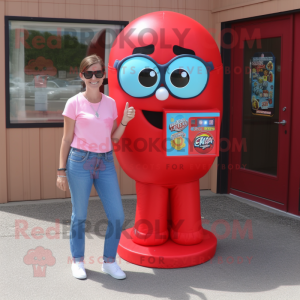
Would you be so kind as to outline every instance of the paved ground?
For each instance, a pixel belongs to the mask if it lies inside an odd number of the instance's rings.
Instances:
[[[68,229],[71,213],[70,199],[64,200],[30,201],[0,205],[1,268],[0,287],[1,299],[117,299],[170,299],[174,300],[197,299],[224,299],[237,300],[300,299],[300,218],[289,215],[264,206],[227,195],[216,195],[209,192],[201,192],[201,204],[203,220],[207,220],[205,228],[216,233],[218,240],[216,255],[212,260],[201,265],[179,269],[152,269],[130,264],[118,257],[118,262],[127,275],[127,280],[119,281],[101,273],[101,267],[105,228],[104,224],[97,229],[96,223],[106,219],[101,202],[96,198],[92,198],[89,204],[88,221],[91,225],[86,236],[86,267],[88,279],[81,281],[72,277],[68,259],[70,255],[69,248]],[[55,259],[53,266],[47,266],[45,277],[37,277],[32,265],[25,264],[24,259],[29,258],[28,251],[39,246],[49,249]],[[135,196],[126,196],[123,201],[127,229],[133,225],[135,212]],[[47,238],[47,228],[55,226],[55,219],[59,219],[57,227],[58,233],[55,237],[53,228]],[[42,227],[36,231],[35,239],[31,233],[34,227]],[[24,228],[19,235],[16,224],[19,224],[19,229]]]

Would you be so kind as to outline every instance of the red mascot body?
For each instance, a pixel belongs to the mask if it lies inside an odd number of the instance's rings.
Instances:
[[[223,69],[219,50],[214,40],[207,30],[193,19],[178,13],[166,11],[159,11],[142,16],[130,23],[118,36],[110,53],[108,71],[109,95],[116,100],[118,111],[118,121],[121,121],[126,102],[136,110],[135,118],[128,124],[122,138],[115,148],[117,158],[123,170],[136,181],[137,202],[135,223],[134,227],[126,230],[122,234],[118,250],[119,255],[126,260],[139,265],[160,268],[170,268],[183,267],[200,264],[212,258],[215,253],[217,241],[212,233],[202,228],[200,208],[199,178],[203,177],[209,170],[218,154],[219,140],[218,136],[222,113]],[[215,125],[216,133],[213,137],[208,131],[198,132],[197,143],[206,144],[202,148],[215,146],[214,152],[207,153],[207,149],[203,152],[181,154],[180,150],[188,149],[196,140],[185,142],[186,133],[182,130],[187,130],[189,125],[194,126],[191,130],[199,130],[184,117],[186,113],[193,113],[204,116],[218,116],[217,118],[206,120]],[[175,134],[170,140],[166,132],[169,127]],[[168,113],[172,118],[167,123]]]

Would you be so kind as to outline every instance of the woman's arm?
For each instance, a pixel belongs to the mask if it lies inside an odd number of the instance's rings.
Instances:
[[[129,106],[128,101],[125,106],[124,113],[121,123],[120,123],[118,127],[117,122],[115,119],[113,125],[111,138],[114,143],[117,143],[123,134],[127,125],[129,121],[133,119],[135,115],[135,111],[133,107],[127,107]]]
[[[117,122],[118,121],[114,120],[112,131],[112,137],[111,135],[112,140],[114,143],[118,143],[119,140],[123,134],[125,130],[126,126],[120,125],[122,124],[120,123],[118,127]],[[122,123],[125,125],[126,125],[126,123],[124,124],[122,119]]]
[[[60,153],[59,168],[65,168],[66,166],[67,157],[69,152],[71,143],[72,143],[74,134],[75,120],[72,119],[68,117],[64,116],[64,132],[62,140],[61,148],[60,149]]]
[[[72,119],[68,117],[64,116],[64,132],[61,145],[60,152],[59,164],[59,168],[66,168],[66,164],[68,155],[70,148],[70,146],[73,140],[74,130],[75,124],[75,120]],[[57,177],[57,187],[63,190],[64,191],[66,191],[67,187],[67,181],[66,177]],[[57,175],[66,176],[66,175],[65,171],[59,171],[58,170]]]

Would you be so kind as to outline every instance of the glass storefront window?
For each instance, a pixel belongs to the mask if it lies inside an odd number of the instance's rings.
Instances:
[[[68,99],[83,90],[82,82],[79,76],[79,66],[82,59],[86,56],[93,54],[99,55],[104,61],[107,68],[110,50],[116,37],[128,22],[117,21],[106,24],[65,22],[65,20],[58,22],[35,20],[12,19],[7,17],[6,22],[9,45],[6,58],[8,62],[7,78],[9,82],[7,94],[7,127],[28,127],[61,126],[63,122],[62,112]],[[108,94],[108,86],[104,85],[103,93]]]

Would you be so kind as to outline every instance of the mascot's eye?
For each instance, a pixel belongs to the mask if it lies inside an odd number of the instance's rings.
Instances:
[[[143,70],[142,70],[139,75],[139,81],[143,86],[148,87],[152,87],[157,81],[157,75],[155,71],[152,69],[148,68]]]
[[[195,57],[185,56],[187,57],[180,57],[171,62],[172,63],[168,66],[168,70],[165,74],[165,81],[167,86],[172,94],[177,97],[183,99],[187,99],[195,97],[202,93],[206,86],[208,82],[209,74],[208,70],[203,62],[199,59]]]
[[[119,68],[118,74],[118,78],[120,85],[125,92],[129,95],[133,97],[144,98],[148,97],[155,92],[161,79],[160,74],[155,63],[146,57],[132,57],[124,61]]]
[[[171,83],[172,83],[175,87],[180,88],[184,87],[189,83],[190,77],[186,70],[180,69],[176,69],[178,70],[174,70],[171,75],[170,78]]]

